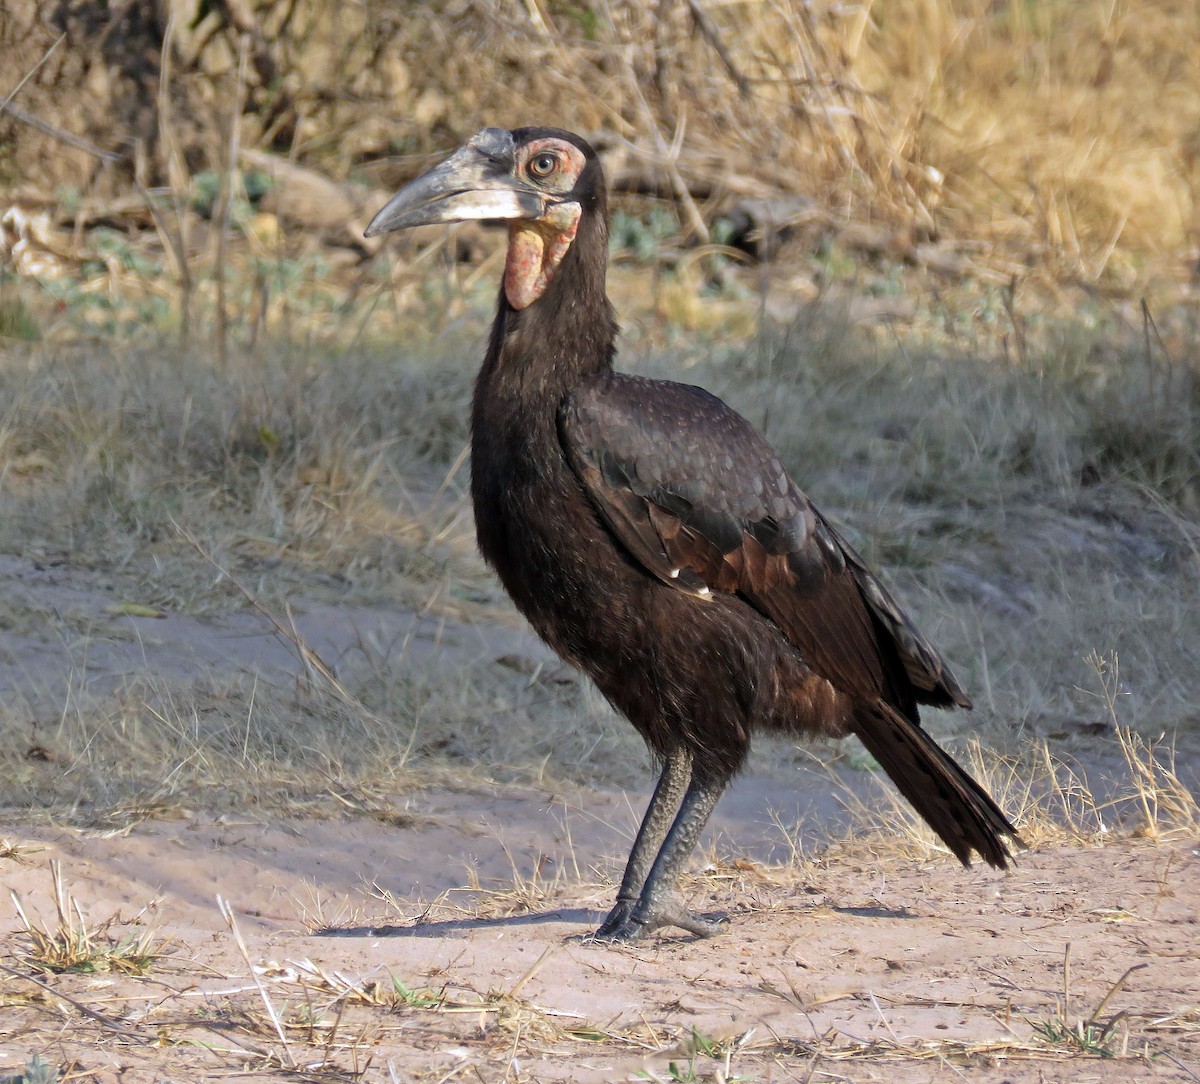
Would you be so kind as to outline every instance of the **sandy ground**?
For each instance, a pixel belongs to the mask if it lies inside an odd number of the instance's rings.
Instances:
[[[18,1080],[34,1054],[67,1073],[66,1080],[139,1083],[213,1080],[512,1081],[932,1081],[961,1076],[988,1082],[1200,1080],[1200,846],[1195,839],[1113,839],[1098,847],[1056,846],[1025,853],[1010,874],[905,858],[897,847],[834,847],[817,860],[791,861],[772,818],[822,820],[832,807],[829,780],[792,766],[741,779],[719,808],[686,893],[693,906],[730,915],[727,933],[708,942],[669,932],[630,947],[604,947],[580,940],[606,910],[646,793],[515,788],[395,795],[386,816],[277,820],[196,812],[112,831],[40,825],[0,812],[0,1082]],[[5,559],[0,570],[8,596],[47,613],[129,628],[127,635],[90,636],[84,658],[68,636],[7,643],[0,653],[0,692],[30,704],[53,704],[65,694],[45,675],[69,672],[77,686],[102,696],[145,668],[167,677],[248,667],[268,677],[294,673],[299,664],[259,614],[135,621],[107,609],[119,593],[88,577]],[[143,976],[126,974],[102,958],[91,973],[58,973],[34,966],[17,901],[34,924],[56,929],[52,868],[59,871],[70,919],[102,950],[148,925],[162,951]],[[373,620],[380,638],[412,634],[416,650],[456,635],[472,653],[489,649],[488,631],[349,607],[311,606],[296,614],[302,634],[332,659]],[[497,637],[503,649],[539,650],[510,629]]]
[[[1200,851],[1195,842],[1117,841],[1098,848],[1059,847],[1025,855],[1010,874],[838,850],[817,864],[768,868],[748,860],[702,869],[685,887],[695,905],[731,915],[727,933],[708,942],[665,933],[634,947],[604,947],[576,940],[597,922],[612,890],[587,874],[615,840],[600,820],[570,813],[580,805],[618,813],[616,795],[512,793],[499,796],[447,795],[413,801],[413,823],[399,826],[363,819],[263,823],[230,819],[149,822],[122,834],[0,826],[11,848],[0,869],[32,919],[54,926],[50,861],[94,930],[112,915],[153,925],[167,948],[145,976],[46,973],[21,961],[30,945],[11,906],[0,930],[0,1073],[17,1073],[33,1053],[70,1070],[70,1080],[137,1081],[312,1079],[586,1081],[660,1079],[922,1081],[946,1078],[963,1066],[979,1081],[1200,1080]],[[1083,1054],[1065,1030],[1096,1016],[1091,1038],[1117,1058]],[[409,990],[409,1005],[394,995],[393,979]]]

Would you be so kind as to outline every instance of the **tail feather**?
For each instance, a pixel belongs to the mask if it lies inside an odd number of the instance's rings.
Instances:
[[[984,861],[997,868],[1008,868],[1012,855],[1004,837],[1019,846],[1023,845],[1015,827],[982,787],[955,762],[918,724],[914,723],[881,700],[860,709],[855,718],[854,731],[907,800],[964,865],[969,866],[972,852],[978,852]]]

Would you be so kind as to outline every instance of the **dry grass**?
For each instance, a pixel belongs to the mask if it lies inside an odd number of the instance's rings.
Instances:
[[[239,560],[313,561],[353,582],[391,565],[410,575],[421,567],[430,531],[446,525],[415,522],[446,467],[465,445],[466,374],[443,380],[440,356],[398,372],[393,359],[375,353],[342,358],[282,346],[269,357],[248,358],[227,378],[216,372],[206,356],[175,352],[164,360],[161,344],[118,354],[92,343],[42,353],[15,351],[6,356],[2,376],[6,395],[0,426],[6,497],[11,509],[0,544],[50,555],[105,550],[119,566],[140,546],[170,541],[184,549],[173,522],[236,520],[244,525],[237,538],[216,550],[224,558],[231,543]],[[194,600],[167,597],[163,602],[186,605]]]
[[[331,174],[390,187],[485,124],[555,123],[585,132],[603,146],[632,224],[666,216],[672,227],[649,239],[649,251],[684,276],[697,259],[684,245],[727,238],[731,205],[747,198],[792,199],[802,227],[794,257],[837,263],[839,246],[988,281],[1033,280],[1054,300],[1075,285],[1110,296],[1179,298],[1193,280],[1198,231],[1200,101],[1188,76],[1200,60],[1189,0],[1155,4],[1153,11],[1107,0],[1035,5],[1021,0],[929,0],[909,5],[670,0],[650,6],[623,0],[576,4],[498,0],[440,0],[397,11],[377,0],[338,10],[310,0],[286,6],[250,0],[233,20],[223,5],[208,6],[196,22],[172,22],[169,42],[100,1],[49,57],[14,103],[115,146],[130,141],[121,77],[139,70],[144,150],[136,185],[130,168],[108,168],[80,191],[95,162],[34,127],[14,124],[11,155],[0,163],[0,187],[18,194],[59,185],[64,212],[77,215],[78,235],[57,245],[77,273],[45,284],[44,304],[0,297],[0,335],[53,334],[56,304],[87,304],[97,326],[111,329],[134,294],[138,319],[178,327],[227,351],[226,326],[253,341],[272,327],[320,329],[396,270],[352,252],[354,225],[322,214],[293,222],[286,203],[257,214],[247,195],[259,182],[230,174],[237,147],[266,150]],[[399,290],[376,314],[381,322],[413,306],[453,310],[448,294],[423,281],[446,251],[440,242],[394,275]],[[0,28],[0,54],[21,70],[55,42],[32,2],[22,0]],[[134,206],[142,236],[86,228],[115,193]],[[160,51],[169,60],[158,79],[131,59]],[[81,33],[84,24],[105,27],[103,56]],[[337,247],[317,252],[312,235],[317,223]],[[192,203],[211,221],[230,221],[235,238],[201,220]],[[253,23],[250,47],[232,21]]]
[[[1094,653],[1086,660],[1093,672],[1095,695],[1108,713],[1108,736],[1093,740],[1074,757],[1043,739],[1029,742],[1007,756],[971,738],[964,758],[971,772],[1018,825],[1023,841],[1032,849],[1065,844],[1099,846],[1109,840],[1133,837],[1163,840],[1200,838],[1200,804],[1196,793],[1197,779],[1177,764],[1174,739],[1147,738],[1130,729],[1121,719],[1119,668],[1115,654],[1104,658]],[[893,788],[880,779],[878,786],[865,789],[834,771],[837,761],[828,764],[829,776],[849,817],[849,828],[839,847],[893,853],[899,848],[919,860],[950,856],[944,845]],[[804,849],[795,841],[791,852],[803,860]]]
[[[222,373],[203,355],[142,340],[119,356],[100,346],[12,345],[0,357],[0,549],[105,585],[113,599],[97,612],[75,598],[15,593],[0,622],[15,637],[59,645],[65,672],[14,674],[20,694],[0,711],[0,756],[8,808],[54,809],[87,818],[118,810],[123,822],[161,810],[229,800],[322,807],[331,793],[385,813],[390,788],[437,763],[452,774],[484,761],[499,777],[639,780],[644,762],[635,737],[589,690],[534,656],[461,647],[468,626],[517,627],[515,616],[475,554],[461,456],[475,342],[452,331],[436,347],[400,357],[361,347],[345,354],[263,343]],[[623,350],[628,367],[707,384],[765,429],[805,487],[892,580],[976,696],[978,711],[933,718],[934,730],[1015,751],[1029,737],[1049,737],[1071,749],[1118,724],[1144,735],[1178,731],[1187,749],[1196,736],[1186,676],[1200,666],[1200,633],[1191,585],[1198,562],[1200,383],[1159,344],[1110,320],[1041,323],[1022,330],[1023,354],[997,362],[996,329],[937,330],[938,313],[890,335],[863,334],[832,298],[800,308],[792,327],[738,344],[702,337],[683,352],[635,323]],[[124,683],[117,698],[88,693],[90,656],[155,629],[144,611],[212,621],[248,613],[275,630],[306,675],[300,684],[250,672],[207,679],[150,671]],[[292,610],[316,603],[371,608],[379,602],[424,614],[434,632],[377,640],[361,635],[324,661],[305,644]],[[1124,678],[1109,702],[1095,695],[1086,656],[1120,654]]]
[[[1172,747],[1161,748],[1122,727],[1115,742],[1095,743],[1087,756],[1091,769],[1053,751],[1045,741],[1030,744],[1017,755],[1005,756],[972,741],[966,758],[971,771],[1018,825],[1023,841],[1033,850],[1065,844],[1099,846],[1112,839],[1143,838],[1163,840],[1200,838],[1200,807],[1193,789],[1196,783],[1180,778]],[[904,852],[919,860],[949,857],[949,852],[891,787],[882,782],[865,795],[858,786],[847,786],[844,776],[830,775],[850,819],[850,828],[838,847],[884,853]],[[794,852],[803,858],[804,850],[797,845]]]
[[[13,892],[10,896],[28,946],[20,958],[23,964],[48,972],[112,972],[135,976],[146,975],[166,947],[155,931],[153,921],[147,924],[137,923],[137,917],[127,920],[115,915],[98,925],[88,921],[80,905],[66,886],[59,863],[53,860],[50,864],[55,916],[50,922],[28,914],[20,898]],[[119,938],[111,932],[117,927],[125,928]]]
[[[1028,4],[1016,1],[1002,4],[933,2],[896,9],[872,5],[875,24],[865,36],[857,67],[866,86],[885,97],[908,122],[908,153],[947,174],[945,218],[972,221],[984,236],[1043,252],[1071,276],[1129,286],[1143,274],[1147,263],[1181,258],[1196,242],[1196,127],[1200,105],[1182,73],[1195,64],[1196,36],[1174,37],[1195,12],[1185,3],[1160,4],[1151,12],[1120,3]]]
[[[969,1069],[1003,1066],[1018,1074],[1023,1062],[1084,1069],[1078,1059],[1117,1060],[1129,1071],[1164,1060],[1189,1072],[1170,1043],[1199,1033],[1195,1007],[1140,1001],[1131,1009],[1125,990],[1143,962],[1099,983],[1073,960],[1068,943],[1055,976],[1057,990],[1015,986],[1001,974],[988,992],[959,1003],[937,989],[941,978],[911,994],[912,975],[882,989],[835,983],[835,993],[817,995],[822,985],[794,985],[789,970],[774,965],[782,981],[749,991],[778,1001],[796,1020],[765,1012],[766,1026],[739,1021],[711,1035],[697,1027],[675,999],[639,1020],[591,1018],[534,992],[538,977],[577,961],[570,945],[552,942],[500,987],[473,981],[458,949],[417,977],[381,970],[376,959],[363,971],[273,954],[281,948],[277,931],[249,946],[232,908],[222,899],[221,913],[243,964],[204,986],[165,979],[145,988],[144,967],[107,932],[114,921],[90,928],[55,863],[50,864],[58,921],[31,923],[17,905],[30,950],[13,967],[0,963],[0,1003],[15,1013],[73,1017],[73,1041],[92,1051],[119,1048],[132,1066],[151,1054],[173,1058],[176,1067],[219,1064],[265,1079],[304,1079],[324,1084],[348,1081],[449,1080],[472,1064],[505,1078],[542,1080],[541,1071],[578,1071],[620,1058],[629,1079],[696,1081],[769,1080],[805,1068],[852,1075],[855,1065],[903,1074],[926,1062]],[[593,904],[590,874],[577,863],[546,880],[519,872],[514,861],[513,885],[493,890],[468,885],[472,898],[466,906],[435,904],[439,918],[490,919],[546,909],[551,901]],[[835,852],[818,862],[778,869],[741,862],[699,873],[684,888],[753,899],[748,914],[794,911],[797,879],[839,869]],[[970,1010],[991,1033],[998,1023],[1007,1037],[976,1040],[909,1033],[889,1020],[910,1005]],[[1017,813],[1024,829],[1037,832],[1037,843],[1115,837],[1123,831],[1094,832],[1098,804],[1081,814],[1069,800],[1055,819],[1036,796]],[[836,1002],[870,1004],[881,1030],[866,1036],[842,1027],[801,1039],[813,1014]],[[112,970],[126,978],[120,988],[63,986],[60,973]],[[879,869],[895,869],[896,841],[871,845],[878,817],[857,824],[855,845],[888,851]],[[1162,778],[1164,766],[1129,745],[1131,776]],[[360,921],[361,913],[330,915],[319,901],[312,906],[318,928]],[[1159,787],[1158,808],[1195,808],[1194,797]],[[936,849],[919,845],[910,829],[889,824],[915,855],[928,860]],[[430,1075],[405,1075],[392,1057],[423,1060]],[[1195,828],[1159,817],[1156,837]],[[162,949],[143,936],[139,943],[147,965]],[[947,915],[939,911],[930,940],[940,941]],[[636,968],[648,964],[640,950],[627,961]],[[1082,774],[1071,777],[1070,787],[1089,788]],[[374,922],[371,937],[395,932]],[[43,1033],[37,1025],[25,1027],[31,1042]],[[1132,795],[1140,795],[1144,784],[1126,781]],[[681,965],[683,957],[667,955],[668,969]],[[602,975],[607,969],[594,959],[587,965]]]
[[[336,18],[316,5],[302,5],[278,49],[296,75],[307,124],[292,151],[339,168],[391,148],[408,157],[438,150],[484,124],[555,123],[620,139],[622,161],[655,177],[661,192],[677,197],[684,184],[717,206],[727,196],[802,192],[836,216],[908,229],[917,242],[940,233],[1020,264],[1030,257],[1065,277],[1126,287],[1146,279],[1147,266],[1179,273],[1183,253],[1196,244],[1197,132],[1200,105],[1187,74],[1198,63],[1193,7],[1185,0],[1156,5],[1152,12],[1107,0],[1050,5],[974,0],[933,0],[911,5],[799,5],[753,0],[729,4],[604,2],[595,6],[473,0],[428,4],[398,20],[369,5]],[[683,200],[677,208],[683,226],[707,236],[708,209]],[[342,93],[333,99],[318,92],[335,82]],[[496,86],[519,88],[519,94],[496,96]],[[358,102],[378,103],[366,119]]]
[[[398,1035],[409,1048],[456,1059],[521,1079],[524,1063],[538,1080],[540,1067],[583,1068],[598,1058],[638,1056],[641,1069],[625,1078],[677,1082],[775,1079],[775,1073],[794,1072],[801,1058],[809,1069],[855,1062],[892,1069],[928,1061],[970,1069],[1029,1062],[1079,1066],[1079,1058],[1118,1059],[1130,1067],[1163,1058],[1187,1069],[1160,1042],[1163,1032],[1195,1032],[1195,1009],[1161,1013],[1119,1009],[1121,990],[1142,964],[1128,968],[1093,1002],[1083,1003],[1072,984],[1070,944],[1064,953],[1054,1011],[1049,1016],[1022,1018],[1012,1012],[1013,1002],[1042,1002],[1042,991],[1017,991],[995,1007],[1011,1038],[974,1040],[896,1034],[887,1015],[909,1003],[939,1006],[939,997],[855,990],[814,1001],[793,988],[764,986],[760,991],[805,1016],[830,1002],[869,999],[884,1029],[880,1035],[862,1039],[836,1030],[804,1040],[778,1036],[771,1027],[736,1027],[721,1035],[708,1035],[684,1020],[653,1018],[634,1023],[604,1023],[529,997],[525,988],[565,950],[560,944],[547,947],[514,982],[487,990],[452,976],[432,985],[410,984],[394,974],[369,979],[303,960],[256,960],[227,910],[231,936],[239,943],[247,974],[227,976],[230,982],[249,977],[249,984],[209,993],[162,984],[154,991],[154,1008],[134,1019],[122,1019],[101,999],[81,1000],[34,979],[32,994],[10,996],[15,1007],[37,1004],[46,992],[80,1015],[79,1029],[94,1033],[93,1050],[116,1042],[134,1059],[140,1046],[171,1050],[180,1058],[199,1047],[209,1059],[272,1079],[281,1078],[328,1082],[399,1079],[391,1060]],[[429,1076],[403,1078],[443,1080],[458,1074],[429,1066]]]

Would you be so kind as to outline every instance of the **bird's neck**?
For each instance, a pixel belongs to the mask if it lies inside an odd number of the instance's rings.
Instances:
[[[617,328],[605,285],[608,250],[606,221],[602,213],[586,215],[573,242],[541,297],[520,311],[514,309],[501,289],[494,325],[477,392],[530,406],[537,400],[554,410],[567,393],[612,368]]]

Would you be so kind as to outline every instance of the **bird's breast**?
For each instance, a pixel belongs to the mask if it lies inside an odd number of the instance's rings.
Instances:
[[[598,587],[597,577],[610,572],[619,556],[611,539],[606,535],[587,496],[566,463],[525,462],[519,457],[483,456],[473,468],[472,484],[477,536],[482,555],[495,569],[517,605],[536,625],[541,623],[535,613],[544,606],[556,613],[575,610]]]

